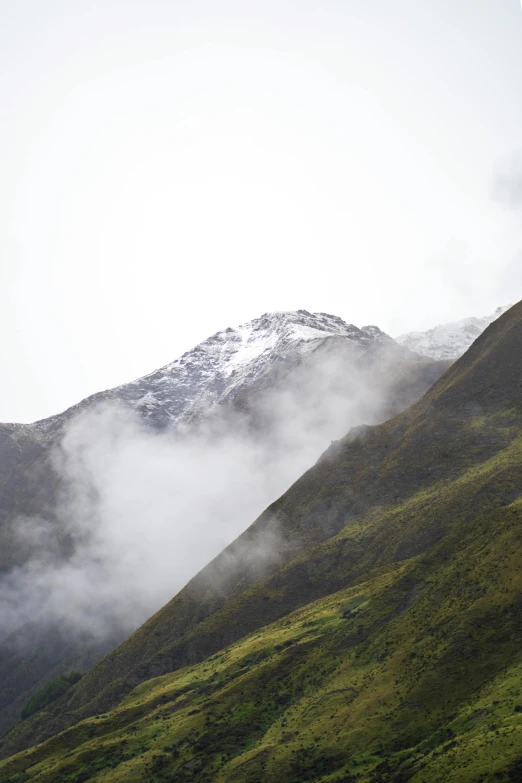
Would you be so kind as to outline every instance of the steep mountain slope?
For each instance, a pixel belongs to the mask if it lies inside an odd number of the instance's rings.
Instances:
[[[522,302],[500,317],[438,381],[419,403],[382,425],[359,428],[329,448],[322,458],[245,532],[132,637],[91,670],[59,702],[16,727],[3,741],[3,754],[13,752],[77,722],[85,721],[40,747],[3,763],[0,780],[92,781],[102,772],[112,781],[169,780],[276,781],[466,781],[519,780],[522,755],[521,687],[522,683],[522,592],[520,523],[522,519]],[[96,721],[89,717],[110,708],[114,710]]]
[[[456,322],[442,324],[424,332],[419,331],[404,334],[396,338],[397,343],[424,356],[439,360],[454,360],[463,355],[477,337],[485,330],[488,325],[497,319],[500,315],[508,310],[510,306],[503,306],[496,309],[494,314],[483,317],[469,317]]]
[[[133,383],[91,397],[58,416],[30,425],[0,425],[0,585],[9,584],[20,567],[42,557],[42,535],[20,535],[24,518],[43,522],[43,531],[51,541],[52,557],[66,563],[75,553],[76,542],[67,519],[56,515],[57,501],[69,487],[55,467],[54,453],[74,419],[102,403],[119,403],[141,417],[153,431],[168,429],[174,438],[178,427],[186,439],[198,428],[211,429],[213,440],[243,428],[251,439],[266,441],[262,454],[288,452],[288,460],[295,464],[292,481],[322,449],[351,423],[382,421],[420,397],[447,365],[423,359],[401,347],[375,327],[359,329],[334,316],[300,312],[267,314],[241,327],[220,332],[169,365]],[[31,609],[30,621],[9,634],[0,589],[0,733],[16,722],[27,697],[51,679],[71,669],[84,670],[109,651],[161,604],[165,597],[104,637],[69,633],[60,616],[50,618],[36,607]],[[276,495],[266,495],[263,503],[269,503]],[[15,603],[14,613],[24,618]],[[280,493],[290,481],[279,484]],[[180,586],[173,583],[170,595]]]
[[[485,519],[479,533],[493,522],[500,535],[484,559],[481,546],[464,545],[461,558],[445,570],[418,557],[302,608],[212,656],[202,663],[142,684],[112,712],[85,721],[35,749],[0,764],[0,781],[51,783],[70,781],[216,781],[220,783],[270,781],[329,781],[385,783],[412,780],[416,783],[519,780],[522,751],[522,667],[514,648],[521,628],[510,618],[512,601],[522,587],[514,558],[502,548],[512,542],[521,518],[520,506]],[[490,593],[489,612],[470,606],[470,586],[476,595]],[[447,549],[434,552],[434,560],[451,557]],[[483,618],[488,622],[486,634],[481,627]],[[512,645],[505,645],[505,636],[512,636]]]

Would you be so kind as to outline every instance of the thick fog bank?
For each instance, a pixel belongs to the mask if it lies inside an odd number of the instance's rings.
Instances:
[[[377,361],[361,361],[361,356],[330,350],[313,363],[303,365],[279,390],[256,395],[240,410],[232,406],[182,436],[152,429],[134,412],[117,405],[103,405],[83,413],[68,424],[52,459],[62,487],[52,519],[28,518],[18,519],[14,535],[34,553],[25,564],[11,571],[0,584],[0,626],[4,635],[28,621],[58,623],[62,629],[91,634],[97,639],[130,632],[172,597],[186,582],[250,524],[273,501],[314,462],[333,439],[343,436],[350,427],[384,419],[427,385],[418,365],[398,363],[395,355],[380,354]],[[265,559],[279,545],[273,536],[258,546]],[[63,538],[68,539],[68,552],[64,555]]]

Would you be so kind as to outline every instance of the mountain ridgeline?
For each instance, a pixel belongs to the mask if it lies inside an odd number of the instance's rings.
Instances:
[[[488,325],[497,319],[500,315],[508,310],[510,306],[502,306],[497,308],[493,314],[481,317],[468,317],[455,322],[441,324],[424,332],[411,332],[397,337],[396,341],[401,345],[424,356],[439,360],[454,360],[462,355],[477,337],[485,330]]]
[[[51,783],[70,781],[236,781],[401,783],[519,781],[522,773],[522,302],[501,315],[414,405],[383,423],[356,427],[329,447],[319,460],[160,611],[46,708],[14,727],[2,740],[2,755],[16,754],[0,763],[0,781]]]

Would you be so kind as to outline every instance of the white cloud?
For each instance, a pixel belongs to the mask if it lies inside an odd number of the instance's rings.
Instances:
[[[198,429],[182,435],[151,429],[135,414],[119,406],[103,405],[79,415],[68,424],[53,461],[62,485],[53,519],[24,519],[17,522],[17,535],[34,553],[27,563],[12,572],[0,582],[0,626],[4,633],[28,620],[58,623],[63,630],[87,632],[100,639],[130,632],[173,596],[184,584],[244,530],[318,458],[331,441],[344,435],[351,426],[383,420],[393,411],[405,369],[386,349],[375,360],[361,358],[355,349],[332,348],[299,367],[285,384],[254,399],[255,421],[231,409],[203,422]],[[262,568],[281,555],[286,544],[275,522],[268,530],[229,554],[229,567]],[[70,537],[69,556],[63,556],[64,532]]]

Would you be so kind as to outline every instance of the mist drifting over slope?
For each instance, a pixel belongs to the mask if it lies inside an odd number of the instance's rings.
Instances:
[[[129,633],[173,596],[191,577],[247,527],[257,516],[309,467],[331,443],[356,425],[381,421],[419,396],[429,383],[422,371],[426,365],[414,359],[404,362],[404,352],[395,345],[380,345],[374,356],[333,340],[310,361],[304,362],[278,387],[247,395],[236,405],[217,409],[178,432],[154,429],[136,412],[121,405],[103,403],[69,420],[52,460],[61,485],[52,516],[18,519],[14,534],[34,551],[29,560],[6,575],[0,584],[0,624],[3,636],[26,622],[50,623],[74,633],[89,633],[96,639]],[[258,541],[253,552],[244,553],[248,564],[279,556],[283,546],[273,533],[268,541]]]

